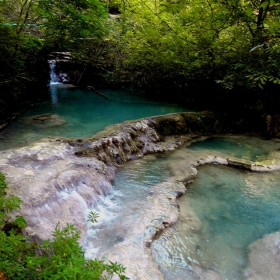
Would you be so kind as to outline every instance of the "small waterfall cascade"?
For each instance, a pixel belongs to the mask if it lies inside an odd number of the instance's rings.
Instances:
[[[56,65],[56,61],[54,60],[49,60],[50,74],[50,84],[49,82],[50,88],[50,92],[53,106],[54,105],[58,104],[57,89],[56,85],[60,85],[61,83],[58,81],[60,80],[55,71]]]
[[[55,70],[56,66],[56,62],[55,60],[51,60],[49,61],[50,71],[50,85],[53,85],[60,84],[59,79],[59,78],[56,73]]]

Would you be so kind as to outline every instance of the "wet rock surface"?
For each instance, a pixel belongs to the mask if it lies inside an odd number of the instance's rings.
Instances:
[[[148,154],[174,150],[187,142],[195,141],[198,137],[194,132],[205,134],[214,133],[215,117],[207,114],[200,115],[196,113],[185,113],[181,114],[173,114],[128,122],[108,127],[103,131],[90,138],[73,140],[63,139],[47,139],[24,148],[0,152],[0,171],[5,174],[9,185],[9,193],[18,196],[22,201],[20,213],[26,218],[28,225],[26,233],[41,239],[51,238],[51,233],[59,221],[63,227],[67,223],[73,224],[81,230],[81,245],[86,241],[86,234],[88,226],[86,221],[88,212],[93,209],[100,197],[110,192],[115,175],[116,166],[127,161],[138,159]],[[218,155],[206,155],[179,160],[170,167],[174,176],[168,181],[154,186],[147,201],[151,210],[146,215],[135,221],[137,225],[134,230],[124,241],[121,237],[118,243],[107,253],[108,259],[121,263],[127,267],[127,276],[133,279],[165,279],[158,266],[153,260],[150,245],[155,235],[163,231],[176,222],[180,211],[176,199],[181,194],[186,191],[185,186],[190,183],[196,178],[198,166],[206,164],[217,164],[228,165],[252,171],[271,171],[280,169],[279,160],[266,164],[261,164],[235,159],[224,158]],[[193,271],[198,279],[221,279],[214,272],[195,267]],[[199,230],[200,224],[197,218],[190,211],[186,217],[190,222],[190,230]],[[251,269],[247,274],[252,275]]]
[[[28,225],[26,229],[27,233],[40,239],[50,238],[55,225],[59,221],[63,227],[68,223],[72,223],[81,230],[83,240],[86,229],[85,217],[88,211],[96,202],[99,195],[103,195],[111,190],[111,181],[113,176],[108,169],[105,164],[95,159],[81,159],[74,156],[72,147],[63,143],[55,142],[42,142],[30,147],[1,153],[0,165],[0,169],[6,176],[9,186],[8,193],[18,196],[22,200],[21,209],[21,214],[26,218]]]
[[[131,123],[127,122],[121,125],[113,126],[104,131],[102,137],[97,136],[89,139],[77,140],[47,139],[24,148],[0,152],[0,171],[5,174],[9,185],[9,192],[22,200],[21,213],[26,218],[28,225],[26,232],[40,239],[51,238],[51,233],[58,221],[63,227],[67,223],[71,223],[78,227],[82,233],[81,243],[83,242],[87,226],[86,219],[88,213],[96,203],[99,197],[105,195],[112,189],[111,183],[114,179],[115,166],[128,160],[140,158],[145,154],[169,150],[173,150],[188,140],[191,136],[173,136],[167,137],[166,141],[161,141],[160,137],[154,128],[154,121],[148,120],[139,120]],[[41,123],[41,118],[45,119],[45,116],[36,117]]]
[[[244,272],[244,278],[250,280],[275,279],[279,279],[280,273],[280,232],[276,232],[265,236],[263,238],[256,241],[249,246],[249,252],[248,263],[247,267]]]
[[[52,127],[64,125],[68,122],[56,114],[47,113],[49,114],[38,115],[29,117],[28,117],[22,120],[26,123],[26,124],[41,127]]]

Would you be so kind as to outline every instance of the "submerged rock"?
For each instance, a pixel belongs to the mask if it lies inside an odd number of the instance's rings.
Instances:
[[[39,115],[28,117],[23,120],[26,124],[38,126],[43,127],[52,127],[59,126],[67,124],[67,121],[55,114],[48,113],[48,114]]]
[[[256,241],[249,246],[248,264],[244,272],[244,278],[250,280],[276,279],[280,279],[280,232],[276,232],[265,236],[263,238]]]
[[[103,253],[112,261],[116,261],[123,264],[129,264],[127,266],[126,275],[131,279],[164,279],[164,276],[160,270],[158,265],[154,262],[150,246],[154,236],[178,221],[177,220],[179,215],[179,208],[176,202],[176,198],[179,193],[183,194],[186,190],[183,184],[171,178],[170,180],[161,183],[154,186],[149,190],[150,194],[145,201],[146,208],[137,217],[133,222],[133,226],[129,225],[130,230],[124,241],[116,244],[107,252]]]

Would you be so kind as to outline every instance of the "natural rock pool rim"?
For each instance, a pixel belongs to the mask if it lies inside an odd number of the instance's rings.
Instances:
[[[197,138],[197,133],[207,135],[216,133],[217,123],[214,115],[210,113],[189,113],[173,114],[132,121],[109,127],[91,138],[74,140],[62,139],[49,139],[24,148],[1,152],[0,169],[6,176],[10,186],[9,191],[23,199],[22,212],[28,223],[27,233],[35,235],[39,238],[48,238],[58,220],[63,224],[72,223],[82,230],[82,237],[81,242],[85,242],[87,229],[86,218],[87,214],[96,204],[100,196],[106,195],[112,188],[111,182],[114,180],[116,167],[126,161],[140,158],[147,154],[173,150],[181,146],[182,144]],[[132,246],[132,250],[123,252],[121,260],[118,251],[110,253],[113,259],[117,256],[124,266],[131,257],[128,252],[133,252],[142,255],[148,260],[153,260],[149,246],[157,232],[165,229],[166,226],[176,222],[178,218],[177,196],[185,192],[185,185],[193,181],[196,176],[198,166],[210,163],[228,165],[253,171],[266,171],[279,170],[279,159],[270,164],[263,164],[214,156],[208,156],[187,162],[183,169],[178,169],[176,175],[163,185],[155,186],[154,195],[150,197],[151,208],[158,196],[164,202],[164,209],[152,211],[151,216],[143,217],[142,226],[127,246]],[[139,266],[139,261],[136,267],[131,266],[127,268],[128,275],[135,279],[156,279],[164,279],[157,266],[145,261]],[[155,224],[150,221],[157,221]]]

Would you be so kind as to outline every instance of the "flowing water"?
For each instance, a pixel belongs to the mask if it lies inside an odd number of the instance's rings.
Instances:
[[[84,90],[63,85],[50,85],[49,94],[49,100],[36,105],[22,116],[14,121],[4,130],[0,134],[0,150],[25,146],[44,137],[54,136],[55,137],[88,137],[102,130],[107,126],[127,120],[131,120],[150,116],[187,111],[189,110],[185,107],[174,104],[169,104],[145,98],[139,94],[128,92],[124,90],[114,91],[102,89],[100,91],[111,99],[107,99],[89,90]],[[39,115],[48,113],[55,114],[62,118],[65,122],[60,125],[53,125],[47,126],[28,122],[28,117]]]
[[[198,279],[197,268],[217,273],[224,279],[242,279],[242,271],[246,265],[247,259],[247,246],[263,235],[280,230],[280,173],[253,173],[222,166],[210,165],[200,167],[198,176],[194,183],[188,186],[187,193],[177,200],[181,209],[178,222],[173,226],[168,228],[154,240],[151,247],[154,259],[159,265],[167,280],[184,279]],[[268,141],[264,141],[256,138],[238,137],[228,138],[224,137],[198,142],[174,152],[156,156],[148,156],[139,161],[127,163],[119,169],[114,185],[114,192],[95,208],[100,215],[98,224],[94,225],[89,233],[92,237],[91,242],[88,246],[87,253],[90,258],[96,254],[101,257],[103,252],[127,238],[133,227],[137,227],[135,220],[147,211],[146,199],[152,186],[167,179],[171,174],[169,168],[170,164],[187,157],[191,158],[213,153],[226,156],[233,156],[249,160],[257,160],[273,158],[275,149],[279,149],[279,143],[272,144]],[[191,217],[192,221],[191,226],[187,217]]]
[[[171,175],[165,168],[165,158],[160,158],[153,156],[147,156],[142,159],[122,165],[118,170],[114,184],[114,190],[108,196],[103,198],[94,211],[99,214],[98,222],[92,225],[88,233],[90,242],[86,246],[85,248],[88,258],[97,257],[102,257],[103,253],[119,242],[124,241],[129,235],[133,228],[138,226],[136,223],[145,211],[149,211],[149,209],[145,209],[145,201],[150,194],[150,190],[154,185],[166,180]],[[155,160],[158,164],[155,166]]]
[[[199,168],[198,178],[188,187],[188,191],[178,201],[181,210],[178,223],[164,230],[153,242],[151,248],[154,259],[159,265],[167,280],[197,279],[197,268],[215,272],[224,279],[242,279],[242,269],[246,266],[248,245],[264,235],[280,229],[280,173],[251,173],[220,166],[205,166]],[[100,257],[114,246],[126,240],[144,214],[149,211],[147,201],[153,186],[168,179],[172,174],[170,166],[186,159],[192,160],[208,154],[213,154],[226,157],[235,157],[258,162],[272,162],[280,147],[278,143],[251,138],[221,137],[194,143],[172,153],[148,156],[134,162],[126,163],[118,169],[113,191],[102,199],[94,210],[99,214],[98,223],[89,226],[87,243],[85,243],[86,257]],[[100,90],[111,99],[106,99],[89,90],[82,90],[61,85],[50,85],[50,99],[38,105],[10,124],[8,128],[0,133],[0,150],[24,146],[43,137],[85,137],[93,135],[108,125],[118,123],[125,120],[188,110],[184,107],[145,99],[139,95],[121,91]],[[26,122],[28,117],[46,113],[58,114],[64,121],[62,125],[55,126],[43,126]],[[192,223],[187,219],[191,215]]]
[[[59,79],[57,75],[55,69],[56,71],[56,62],[55,60],[51,60],[49,61],[50,73],[50,85],[60,85],[61,83],[60,84]]]

